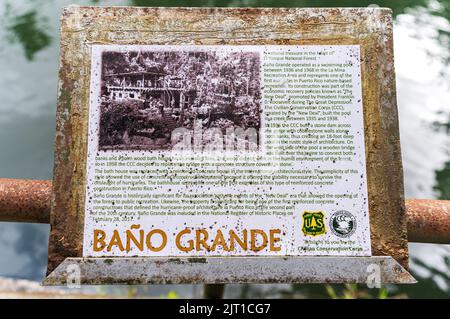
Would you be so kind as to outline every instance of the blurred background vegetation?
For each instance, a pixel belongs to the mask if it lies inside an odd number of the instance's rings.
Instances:
[[[405,178],[406,197],[450,199],[450,67],[450,0],[367,1],[359,0],[326,1],[314,0],[278,0],[274,1],[232,0],[187,1],[183,0],[156,1],[136,0],[125,1],[1,0],[0,7],[0,177],[50,179],[52,175],[59,42],[59,15],[62,7],[70,4],[91,5],[181,6],[282,7],[357,7],[376,6],[392,8],[395,18],[394,37],[402,148]],[[450,298],[450,247],[446,245],[410,244],[411,266],[414,276],[419,280],[418,284],[409,286],[387,285],[379,289],[368,289],[363,285],[228,285],[225,297],[343,298]],[[41,280],[45,273],[49,227],[45,225],[0,223],[0,276]],[[120,288],[114,287],[90,288],[102,293],[125,295],[130,297],[151,295],[168,298],[187,297],[200,297],[200,286],[155,286]]]

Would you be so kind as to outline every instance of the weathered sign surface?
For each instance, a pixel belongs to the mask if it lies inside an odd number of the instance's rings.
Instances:
[[[392,22],[388,9],[281,9],[107,8],[69,6],[62,14],[60,91],[58,107],[52,227],[49,251],[49,274],[66,258],[123,257],[122,266],[127,269],[134,258],[139,280],[117,275],[107,280],[114,282],[229,282],[258,281],[255,274],[233,273],[228,277],[211,275],[195,278],[196,269],[181,279],[163,276],[162,258],[175,258],[221,256],[220,265],[233,268],[237,257],[301,256],[312,273],[325,269],[324,262],[333,256],[349,267],[366,267],[374,256],[391,256],[406,268],[408,256],[392,50]],[[294,275],[302,260],[284,259],[285,267],[294,267],[280,281],[362,281],[362,269],[346,276],[336,271],[310,278],[304,272]],[[98,283],[107,281],[92,275],[92,263],[79,262],[86,271],[85,282]],[[406,281],[391,274],[400,273],[397,269],[384,277],[389,281]],[[251,273],[252,258],[240,260]],[[106,259],[106,266],[111,272],[114,259]],[[208,258],[192,260],[208,265]],[[156,260],[160,266],[147,269]],[[272,281],[266,278],[262,270],[261,281]],[[384,262],[373,259],[373,265]],[[53,284],[61,279],[48,279]]]

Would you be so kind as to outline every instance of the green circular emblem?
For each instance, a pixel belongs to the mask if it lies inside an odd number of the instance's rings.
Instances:
[[[329,224],[332,231],[336,236],[341,237],[349,237],[355,232],[357,223],[354,215],[347,211],[342,210],[336,212],[331,216]]]

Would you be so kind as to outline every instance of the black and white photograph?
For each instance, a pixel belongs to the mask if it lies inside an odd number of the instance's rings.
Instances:
[[[259,52],[213,49],[209,48],[204,50],[166,50],[103,51],[102,55],[101,70],[99,141],[99,150],[172,150],[174,146],[172,134],[177,127],[192,130],[200,128],[203,130],[214,129],[224,134],[232,129],[243,131],[252,130],[258,136],[256,142],[259,146],[259,134],[261,126],[261,92],[260,75],[261,60]],[[201,143],[209,143],[206,139]]]

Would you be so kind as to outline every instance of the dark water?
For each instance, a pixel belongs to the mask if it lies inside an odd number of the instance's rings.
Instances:
[[[178,1],[67,1],[45,0],[21,1],[3,0],[0,4],[0,177],[48,179],[52,176],[59,38],[58,39],[59,14],[61,7],[72,3],[82,4],[95,4],[171,6],[196,5],[219,6],[293,6],[304,7],[323,6],[328,7],[337,6],[335,1]],[[407,1],[355,1],[338,1],[341,6],[367,6],[373,3],[393,9],[396,19],[394,31],[398,98],[405,179],[406,197],[450,199],[450,69],[449,65],[450,47],[450,1],[411,0]],[[45,271],[49,227],[44,225],[0,223],[0,276],[41,280]],[[389,286],[389,295],[417,297],[450,297],[450,247],[443,245],[410,244],[412,270],[421,282],[417,285],[405,287]],[[227,291],[228,296],[242,297],[257,296],[333,296],[331,291],[326,292],[323,286],[314,288],[301,286],[277,285],[231,285]],[[199,288],[190,286],[172,287],[151,286],[137,291],[145,294],[158,295],[174,289],[184,296],[199,295]],[[350,286],[345,292],[361,297],[369,297],[361,286],[355,293]],[[369,292],[373,297],[383,297],[383,291]],[[339,297],[343,287],[336,285],[333,290]]]

